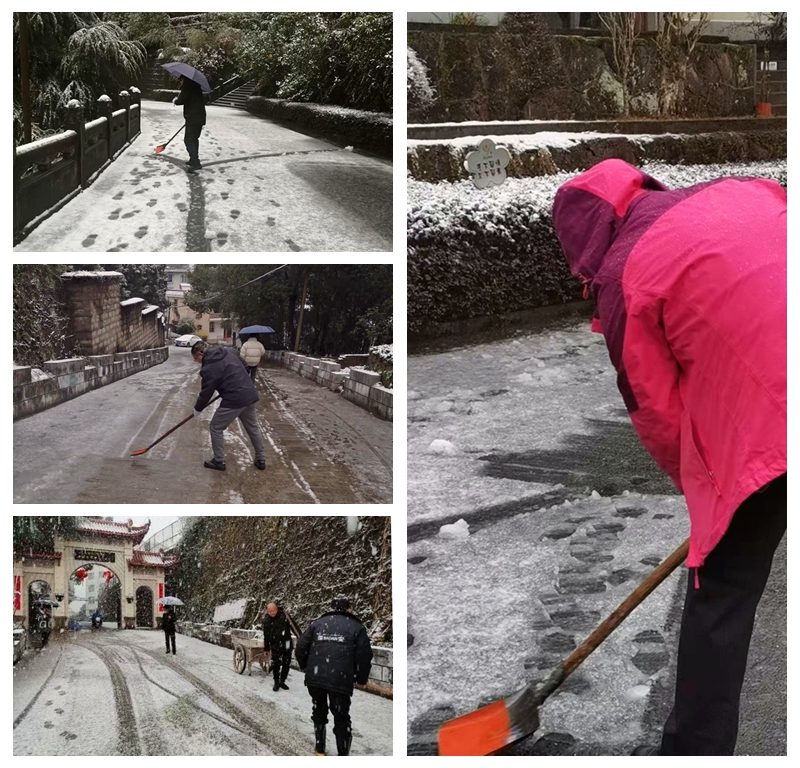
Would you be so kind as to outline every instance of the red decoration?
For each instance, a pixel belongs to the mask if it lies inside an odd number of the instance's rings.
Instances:
[[[17,575],[14,575],[14,594],[13,598],[14,602],[14,611],[21,611],[21,576]]]
[[[103,575],[105,579],[106,584],[108,585],[110,581],[114,578],[115,574],[113,572],[106,570],[108,571],[104,571]]]
[[[165,583],[158,583],[158,596],[159,600],[165,596]],[[158,612],[160,613],[164,611],[164,607],[163,603],[158,602]]]
[[[75,576],[78,582],[78,584],[82,584],[88,575],[88,573],[85,569],[81,568],[75,571]]]

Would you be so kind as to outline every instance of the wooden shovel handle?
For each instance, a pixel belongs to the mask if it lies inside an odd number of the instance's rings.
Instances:
[[[685,560],[688,553],[689,539],[687,539],[670,555],[655,568],[639,585],[570,655],[549,677],[538,690],[541,702],[561,685],[564,681],[622,622],[653,591]]]

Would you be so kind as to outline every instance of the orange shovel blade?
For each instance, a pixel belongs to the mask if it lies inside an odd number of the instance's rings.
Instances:
[[[148,449],[144,448],[146,449],[141,449],[136,451],[131,454],[131,456],[136,456],[141,455],[147,452]]]
[[[458,718],[448,721],[441,726],[438,733],[438,755],[443,756],[478,756],[487,755],[512,742],[509,717],[505,701],[499,701]]]
[[[155,152],[156,153],[160,153],[164,150],[166,145],[160,145],[156,147]]]

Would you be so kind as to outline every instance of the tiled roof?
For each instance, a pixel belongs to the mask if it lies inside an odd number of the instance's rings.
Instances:
[[[136,544],[140,544],[150,528],[150,521],[141,526],[135,526],[130,519],[126,522],[110,521],[99,518],[87,517],[80,520],[77,527],[80,534],[90,536],[130,539]]]
[[[137,550],[133,552],[133,557],[127,560],[129,566],[134,567],[159,567],[168,568],[176,565],[179,560],[179,557],[164,556],[162,551],[148,552]]]

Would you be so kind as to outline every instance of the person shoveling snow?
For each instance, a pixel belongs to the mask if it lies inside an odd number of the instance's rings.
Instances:
[[[191,353],[195,361],[201,365],[202,388],[193,411],[195,419],[209,403],[215,390],[219,392],[222,401],[211,420],[210,429],[213,456],[212,460],[203,462],[205,467],[225,471],[224,431],[238,418],[246,430],[256,454],[255,465],[260,470],[265,470],[265,449],[256,415],[255,403],[260,399],[244,364],[237,353],[230,348],[219,346],[210,347],[206,342],[198,341],[192,347]]]

